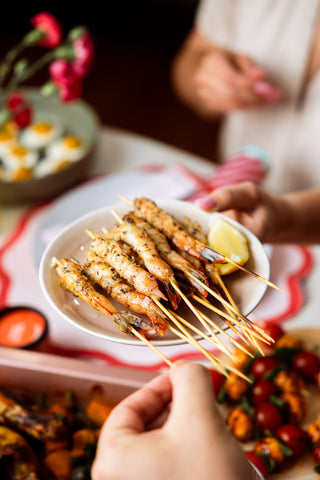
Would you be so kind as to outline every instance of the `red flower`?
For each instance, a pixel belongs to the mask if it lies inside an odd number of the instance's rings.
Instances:
[[[62,59],[60,59],[52,62],[49,67],[49,73],[52,81],[58,86],[66,86],[71,84],[75,82],[78,78],[72,63]]]
[[[86,76],[91,67],[93,58],[94,50],[94,46],[92,38],[90,33],[86,32],[85,34],[75,40],[73,44],[74,49],[76,58],[73,62],[74,69],[79,78],[82,78]]]
[[[52,82],[59,88],[60,92],[59,96],[63,103],[68,103],[73,101],[77,99],[81,96],[82,92],[82,82],[78,77],[75,71],[73,64],[65,60],[59,59],[61,60],[56,60],[50,64],[49,71]]]
[[[18,92],[15,92],[8,96],[6,101],[6,105],[8,109],[12,115],[12,119],[18,128],[23,128],[30,124],[32,119],[32,109],[29,104],[25,96]]]
[[[39,45],[46,47],[53,48],[57,47],[60,43],[62,34],[60,26],[58,22],[54,16],[47,12],[41,12],[32,17],[30,21],[33,26],[37,29],[42,31],[44,35],[38,42]]]
[[[59,97],[63,103],[70,103],[76,100],[81,97],[82,91],[82,83],[79,79],[68,85],[61,86],[60,89],[60,93]]]

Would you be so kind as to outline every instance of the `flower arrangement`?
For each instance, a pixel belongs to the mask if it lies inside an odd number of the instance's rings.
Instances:
[[[30,21],[33,28],[23,37],[19,44],[10,50],[0,64],[0,93],[2,98],[0,108],[0,129],[9,121],[21,130],[31,122],[33,113],[33,107],[19,90],[19,86],[41,69],[48,66],[49,80],[39,89],[42,96],[49,96],[57,93],[62,103],[70,103],[81,97],[83,81],[91,68],[94,51],[93,41],[91,35],[85,26],[78,26],[71,29],[63,41],[61,27],[57,19],[51,14],[47,12],[41,12],[32,17]],[[44,47],[45,52],[42,56],[31,63],[23,55],[29,49],[36,46]]]

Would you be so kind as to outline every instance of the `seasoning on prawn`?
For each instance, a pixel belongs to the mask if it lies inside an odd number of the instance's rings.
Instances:
[[[172,288],[171,284],[175,281],[174,272],[167,262],[163,260],[159,254],[155,244],[146,231],[140,228],[133,222],[128,219],[124,219],[111,231],[106,234],[107,237],[117,241],[121,241],[131,246],[132,248],[142,260],[146,270],[152,274],[157,279],[162,282],[167,296],[173,308],[177,309],[180,299],[176,292]]]
[[[156,333],[164,334],[167,327],[167,319],[163,312],[159,308],[152,300],[151,298],[137,291],[130,285],[124,282],[117,272],[100,257],[89,251],[89,255],[84,266],[84,271],[93,282],[99,285],[114,299],[136,313],[147,315],[152,324],[155,328]]]
[[[133,327],[145,334],[154,334],[154,328],[141,318],[128,312],[119,312],[115,306],[103,295],[96,290],[85,273],[82,265],[74,259],[68,259],[64,258],[59,260],[54,259],[53,265],[56,269],[59,276],[60,285],[67,290],[84,301],[103,314],[112,319],[119,330],[132,336],[132,331],[130,327]]]
[[[130,212],[124,216],[124,220],[134,222],[140,229],[144,229],[153,241],[161,257],[173,268],[182,272],[187,280],[199,293],[205,297],[207,296],[207,291],[201,286],[201,282],[208,285],[207,276],[198,268],[197,268],[185,258],[176,251],[172,249],[165,235],[145,220],[136,216],[133,212]],[[195,283],[187,274],[189,273],[196,277],[200,281]]]
[[[127,254],[123,250],[119,242],[108,238],[104,236],[95,234],[90,234],[93,239],[90,248],[90,250],[102,258],[118,272],[120,276],[126,280],[135,287],[136,290],[146,295],[166,300],[166,298],[160,289],[155,277],[140,266]]]

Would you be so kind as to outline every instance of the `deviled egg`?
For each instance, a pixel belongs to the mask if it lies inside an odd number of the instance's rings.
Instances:
[[[47,151],[49,157],[57,159],[74,161],[79,159],[85,154],[86,148],[85,144],[82,138],[78,136],[70,135],[64,135],[64,136],[56,140],[49,146]]]
[[[20,137],[20,143],[24,146],[31,149],[41,149],[48,146],[51,142],[58,138],[62,133],[62,127],[58,123],[51,120],[44,120],[42,121],[38,121],[31,124],[27,127],[22,130]]]

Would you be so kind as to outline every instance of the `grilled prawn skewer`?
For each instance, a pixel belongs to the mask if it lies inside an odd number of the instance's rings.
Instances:
[[[93,239],[90,248],[90,250],[102,258],[118,272],[120,276],[126,280],[135,287],[136,290],[148,296],[166,300],[166,298],[159,288],[158,284],[154,276],[133,261],[132,257],[125,253],[119,242],[97,234],[90,234]]]
[[[119,312],[107,298],[96,290],[85,273],[82,265],[75,260],[64,259],[57,261],[56,259],[53,265],[58,273],[61,286],[90,305],[94,308],[114,321],[117,327],[123,332],[132,335],[132,331],[130,327],[134,327],[142,333],[152,334],[157,333],[154,327],[142,319],[128,312]]]
[[[106,233],[106,237],[117,241],[121,241],[131,246],[131,247],[138,255],[142,260],[145,267],[155,278],[162,282],[165,288],[166,294],[174,309],[177,309],[180,298],[172,288],[171,284],[175,281],[174,273],[170,266],[160,255],[153,240],[146,231],[140,228],[133,222],[126,219],[123,219],[112,231]]]
[[[146,221],[136,216],[133,212],[130,212],[124,216],[124,220],[134,222],[140,229],[144,229],[155,244],[158,252],[163,259],[173,268],[180,271],[184,274],[189,272],[201,282],[208,284],[207,279],[204,273],[193,265],[185,258],[176,251],[172,249],[165,235]],[[187,275],[184,276],[197,291],[204,296],[207,296],[207,292],[200,284],[195,282]]]
[[[116,271],[99,257],[90,251],[87,261],[84,266],[84,271],[93,282],[99,285],[114,299],[136,313],[147,315],[152,324],[155,326],[156,331],[162,334],[164,333],[167,327],[167,318],[157,305],[153,302],[151,298],[139,292],[135,291],[132,286],[124,282],[122,278],[118,275]]]
[[[144,197],[134,199],[133,203],[136,215],[146,220],[163,233],[171,240],[178,249],[187,253],[201,260],[204,260],[215,263],[230,263],[234,265],[239,269],[262,281],[266,284],[278,290],[281,290],[271,282],[263,278],[262,277],[234,261],[215,251],[197,240],[189,234],[181,223],[174,217],[156,205],[156,203],[151,200]]]

